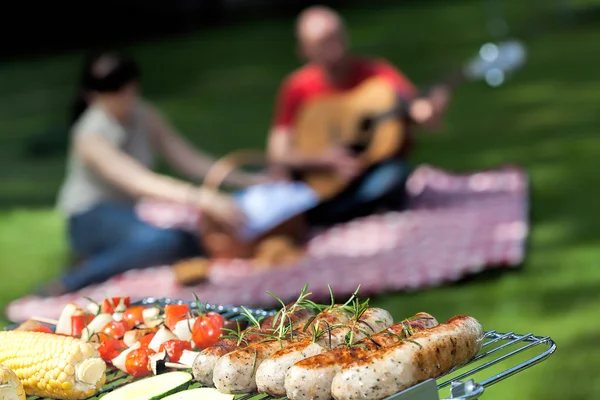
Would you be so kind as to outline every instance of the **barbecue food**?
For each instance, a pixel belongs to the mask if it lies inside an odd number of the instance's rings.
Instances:
[[[260,330],[254,326],[247,328],[244,332],[243,341],[239,342],[234,339],[223,339],[202,351],[195,359],[192,367],[195,380],[206,386],[214,386],[213,381],[213,371],[218,360],[225,355],[234,351],[252,344],[262,342],[267,339],[263,334],[270,332],[274,329],[273,324],[274,315],[262,321],[260,325]],[[297,329],[303,327],[309,319],[315,315],[315,311],[311,309],[299,307],[294,303],[285,307],[291,311],[287,314],[291,320],[293,329]]]
[[[259,392],[266,393],[276,396],[284,396],[286,392],[284,384],[287,371],[296,363],[306,358],[327,352],[342,345],[347,341],[353,343],[368,335],[377,333],[393,325],[393,319],[388,311],[378,308],[367,308],[358,320],[351,320],[346,324],[334,328],[320,336],[317,340],[308,338],[278,351],[262,363],[256,371],[256,383]]]
[[[25,392],[23,386],[21,382],[15,373],[10,369],[0,364],[0,399],[5,400],[26,400]]]
[[[70,400],[88,398],[95,394],[105,382],[105,375],[106,365],[93,345],[72,337],[37,332],[15,331],[1,331],[0,336],[0,362],[15,372],[22,383],[27,395]]]
[[[267,340],[227,354],[219,359],[216,364],[213,373],[213,381],[216,388],[222,392],[227,393],[249,393],[257,390],[256,377],[256,370],[260,366],[261,362],[279,350],[308,336],[313,325],[318,329],[323,330],[327,327],[348,322],[351,316],[349,312],[337,305],[332,308],[321,312],[307,327],[306,332],[300,331],[295,334],[293,338],[284,338],[280,340]]]
[[[331,398],[331,384],[334,377],[345,365],[376,351],[383,347],[394,345],[408,336],[415,333],[438,325],[437,319],[426,313],[419,313],[412,317],[394,325],[377,334],[364,338],[351,347],[344,346],[325,353],[310,357],[296,363],[288,370],[285,379],[285,388],[287,397],[292,400],[327,400]]]
[[[467,362],[477,354],[481,348],[484,336],[484,329],[476,319],[463,315],[453,317],[443,324],[411,336],[409,340],[381,349],[342,368],[332,381],[332,397],[338,400],[379,400],[431,378],[436,378]]]

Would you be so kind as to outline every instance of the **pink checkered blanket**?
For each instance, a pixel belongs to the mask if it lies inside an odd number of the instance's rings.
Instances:
[[[29,296],[13,301],[6,309],[7,317],[13,321],[22,321],[33,315],[49,318],[57,318],[64,305],[70,302],[85,304],[83,297],[99,299],[109,296],[129,295],[135,300],[147,297],[163,297],[192,300],[194,292],[203,301],[222,304],[270,307],[278,304],[266,291],[271,291],[285,301],[293,300],[307,282],[315,300],[325,300],[329,297],[328,283],[339,298],[347,297],[361,284],[361,295],[372,295],[385,292],[414,290],[454,281],[488,268],[517,266],[523,262],[528,231],[528,184],[526,174],[518,167],[507,167],[473,173],[456,174],[425,165],[416,169],[408,180],[409,206],[407,211],[368,216],[315,234],[308,243],[306,257],[295,266],[257,274],[245,260],[215,260],[209,280],[192,288],[178,285],[170,268],[165,266],[130,271],[101,284],[88,287],[69,295],[45,299]],[[152,203],[141,203],[138,211],[141,217],[160,226],[175,226],[194,230],[198,222],[198,215],[188,209]]]

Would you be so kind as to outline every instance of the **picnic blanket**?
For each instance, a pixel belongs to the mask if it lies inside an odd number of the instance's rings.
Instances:
[[[129,295],[135,300],[147,297],[193,300],[193,292],[203,301],[221,304],[266,307],[277,306],[277,301],[266,292],[271,291],[284,301],[294,300],[307,282],[315,300],[328,300],[328,283],[339,299],[347,297],[361,284],[360,293],[364,296],[393,291],[410,291],[454,281],[490,268],[519,266],[524,259],[526,239],[528,235],[528,183],[526,175],[520,168],[509,166],[491,170],[458,174],[425,165],[415,169],[408,180],[409,208],[405,211],[368,216],[315,234],[307,244],[307,256],[293,267],[256,273],[245,260],[215,260],[209,281],[192,287],[179,286],[169,265],[130,271],[101,284],[88,287],[72,294],[46,299],[30,296],[13,301],[6,309],[6,316],[13,321],[22,321],[33,315],[49,318],[57,318],[64,305],[70,302],[85,304],[84,297],[99,299],[109,296]],[[175,226],[195,229],[198,216],[188,210],[145,204],[140,211],[145,218],[161,226]]]

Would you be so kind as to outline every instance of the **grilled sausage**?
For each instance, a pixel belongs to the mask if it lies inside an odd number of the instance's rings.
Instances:
[[[224,393],[249,393],[257,390],[256,379],[256,372],[262,362],[274,353],[306,337],[310,334],[308,328],[306,331],[302,330],[297,333],[293,339],[281,340],[269,340],[253,344],[245,348],[237,350],[225,355],[218,360],[214,368],[213,375],[213,383],[218,390]],[[343,311],[323,311],[307,326],[309,328],[316,323],[318,328],[324,329],[326,324],[333,325],[347,322],[351,318],[349,314]]]
[[[313,343],[312,337],[278,351],[262,363],[256,371],[256,383],[259,392],[281,397],[286,394],[285,379],[286,374],[293,365],[299,361],[328,351],[344,344],[345,336],[352,331],[354,342],[366,336],[364,332],[373,334],[387,328],[393,324],[393,319],[388,311],[378,308],[368,308],[359,320],[331,330],[330,335],[326,333]]]
[[[425,330],[438,325],[437,319],[426,313],[418,313],[407,320],[397,323],[377,334],[364,338],[356,343],[356,345],[350,348],[344,346],[319,355],[307,358],[294,364],[288,371],[285,378],[285,388],[287,397],[291,400],[327,400],[331,398],[331,384],[334,377],[344,366],[381,348],[393,345],[406,337],[407,331],[414,333]]]
[[[230,338],[223,339],[199,353],[194,362],[192,368],[194,379],[205,386],[213,386],[213,370],[218,360],[225,355],[253,343],[258,343],[265,340],[265,336],[259,333],[265,333],[273,329],[273,315],[260,322],[261,330],[253,326],[248,328],[243,332],[249,332],[244,335],[244,341],[238,347],[238,341]],[[314,310],[307,308],[299,308],[288,314],[292,322],[293,329],[297,329],[303,327],[309,319],[315,315]],[[285,306],[288,310],[294,305],[292,304]]]
[[[332,397],[338,400],[377,400],[385,398],[430,378],[436,378],[467,362],[477,354],[481,348],[484,336],[484,330],[480,323],[472,317],[462,315],[453,317],[443,324],[411,336],[409,340],[381,349],[342,368],[332,381]]]

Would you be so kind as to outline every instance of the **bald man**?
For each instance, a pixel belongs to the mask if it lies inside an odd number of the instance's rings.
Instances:
[[[434,88],[428,97],[420,97],[416,88],[404,75],[385,60],[358,56],[349,53],[347,33],[341,17],[332,9],[321,6],[307,8],[298,16],[296,27],[299,55],[306,61],[305,65],[292,73],[285,79],[280,88],[273,122],[268,142],[268,155],[273,164],[285,167],[292,171],[300,171],[312,168],[329,168],[351,179],[352,183],[343,193],[312,210],[309,214],[310,223],[317,225],[330,225],[371,213],[380,208],[403,208],[404,185],[410,169],[404,160],[407,148],[403,148],[395,158],[386,161],[360,175],[358,162],[346,149],[332,148],[322,154],[316,154],[308,157],[295,153],[293,148],[294,122],[298,110],[308,101],[318,96],[349,91],[371,77],[384,77],[394,86],[401,97],[407,100],[414,100],[409,111],[409,118],[418,125],[435,126],[446,107],[449,97],[449,90],[442,86]]]

